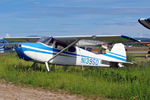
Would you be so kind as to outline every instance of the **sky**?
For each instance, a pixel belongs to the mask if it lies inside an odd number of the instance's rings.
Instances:
[[[59,36],[86,35],[122,35],[122,34],[131,36],[132,37],[149,37],[150,35],[150,30],[147,29],[138,23],[138,19],[142,17],[146,18],[150,17],[150,0],[0,0],[0,37],[5,37],[6,35],[12,37],[21,37],[37,35],[42,36]]]

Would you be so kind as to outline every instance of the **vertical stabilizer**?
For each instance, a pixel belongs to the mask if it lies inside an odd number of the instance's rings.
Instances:
[[[125,46],[121,43],[118,43],[114,44],[114,45],[110,52],[106,54],[104,54],[103,58],[104,56],[103,60],[104,59],[111,62],[111,61],[114,62],[126,62],[126,53]]]
[[[119,43],[115,44],[111,50],[110,54],[111,52],[113,55],[113,53],[117,55],[122,57],[126,57],[126,52],[125,47],[122,43]]]

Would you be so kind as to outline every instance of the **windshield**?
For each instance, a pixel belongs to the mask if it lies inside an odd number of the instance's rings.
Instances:
[[[53,38],[51,37],[42,37],[37,41],[48,45],[53,43]]]

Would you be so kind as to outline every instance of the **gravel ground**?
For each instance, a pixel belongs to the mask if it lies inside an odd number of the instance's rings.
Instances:
[[[49,90],[45,90],[38,88],[27,87],[17,86],[13,84],[4,82],[0,82],[0,100],[87,100],[86,98],[80,96],[80,97],[78,96],[66,94],[64,93],[63,95],[63,93],[48,91]],[[91,99],[87,99],[89,100]]]

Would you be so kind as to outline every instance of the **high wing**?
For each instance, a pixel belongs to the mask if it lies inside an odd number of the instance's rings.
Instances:
[[[139,41],[126,35],[120,35],[122,36],[118,35],[92,35],[94,36],[89,35],[87,36],[60,36],[52,37],[58,41],[68,44],[69,44],[76,40],[92,40],[99,41],[107,43],[120,43],[135,42],[139,42]]]
[[[77,40],[79,41],[82,40],[90,40],[99,41],[107,43],[122,43],[133,42],[137,42],[139,41],[126,35],[120,35],[122,36],[118,35],[92,35],[94,36],[90,35],[87,35],[83,36],[57,36],[51,37],[57,41],[61,42],[67,45],[68,45]],[[15,38],[11,37],[8,37],[4,38],[4,39],[17,42],[36,42],[42,37],[20,37],[22,38],[18,37],[13,37]]]

